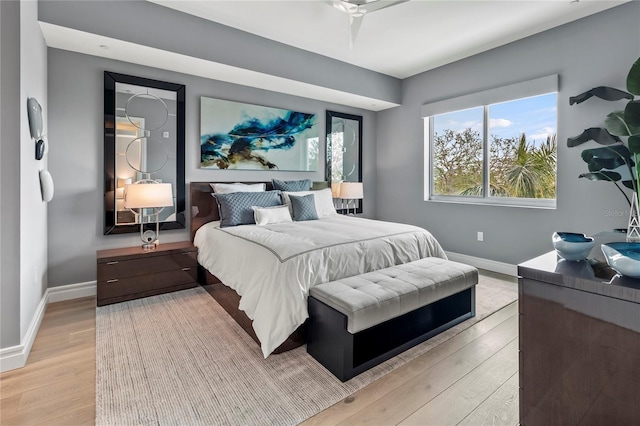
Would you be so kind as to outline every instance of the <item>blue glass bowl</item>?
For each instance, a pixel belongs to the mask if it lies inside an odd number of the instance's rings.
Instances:
[[[622,276],[636,278],[640,278],[640,243],[635,243],[617,242],[615,243],[609,243],[601,245],[601,249],[605,257],[608,265]]]
[[[553,246],[559,256],[565,260],[574,261],[583,260],[587,258],[591,250],[595,245],[595,241],[592,237],[588,237],[583,234],[567,232],[554,232],[552,239]]]

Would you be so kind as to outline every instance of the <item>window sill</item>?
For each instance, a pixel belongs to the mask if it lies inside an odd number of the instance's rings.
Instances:
[[[555,210],[556,208],[556,200],[542,199],[518,199],[508,198],[504,199],[496,198],[486,198],[478,197],[477,199],[465,197],[434,196],[423,201],[427,202],[453,204],[475,205],[479,205],[503,207],[508,207],[534,209]]]

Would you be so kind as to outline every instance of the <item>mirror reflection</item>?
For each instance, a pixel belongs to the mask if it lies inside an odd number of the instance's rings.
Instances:
[[[151,219],[150,211],[141,215],[124,207],[124,186],[128,183],[151,179],[160,182],[176,184],[176,131],[177,105],[175,92],[118,82],[115,86],[116,90],[116,157],[115,172],[117,180],[116,201],[117,214],[116,225],[127,224],[139,224],[142,216]],[[158,215],[158,222],[175,221],[175,201],[174,206],[164,208]]]
[[[327,111],[326,118],[327,162],[326,166],[327,177],[328,183],[348,182],[362,182],[362,172],[361,168],[362,162],[362,116],[347,114],[331,111]],[[361,214],[362,210],[361,200],[356,200],[356,212]]]
[[[175,84],[105,72],[105,234],[137,231],[141,222],[155,221],[157,216],[150,211],[131,210],[124,206],[125,188],[127,184],[151,180],[172,185],[174,202],[173,206],[162,209],[157,217],[162,229],[184,227],[184,86]]]

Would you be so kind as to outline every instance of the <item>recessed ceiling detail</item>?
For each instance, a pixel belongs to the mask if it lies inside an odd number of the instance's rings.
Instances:
[[[48,46],[267,90],[375,111],[396,107],[402,100],[400,80],[619,5],[628,1],[582,1],[574,4],[566,0],[523,1],[351,0],[338,2],[344,10],[339,10],[334,0],[292,1],[176,1],[155,0],[151,1],[95,2],[40,2],[38,11],[41,28]],[[360,19],[357,28],[352,29],[345,18]],[[357,41],[350,50],[347,41],[357,33]]]
[[[176,53],[89,33],[44,22],[39,22],[46,43],[49,47],[138,64],[201,77],[309,98],[374,111],[379,111],[395,107],[399,104],[364,96],[283,78]],[[108,46],[108,50],[101,47]]]
[[[149,0],[155,3],[276,41],[401,79],[459,60],[619,5],[630,1],[588,0],[572,3],[568,0],[513,0],[509,1],[457,0],[409,0],[365,14],[357,34],[357,42],[349,49],[350,28],[345,22],[345,13],[334,7],[328,7],[329,0],[293,1],[231,1]]]

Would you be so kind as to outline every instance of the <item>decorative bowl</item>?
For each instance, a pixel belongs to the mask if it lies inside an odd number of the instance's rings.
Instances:
[[[635,243],[617,242],[615,243],[609,243],[601,245],[601,249],[605,257],[608,265],[622,276],[636,278],[640,278],[640,243]]]
[[[591,250],[595,246],[595,241],[592,237],[588,237],[583,234],[567,232],[554,232],[552,239],[553,246],[559,256],[566,260],[573,261],[583,260],[587,258]]]

